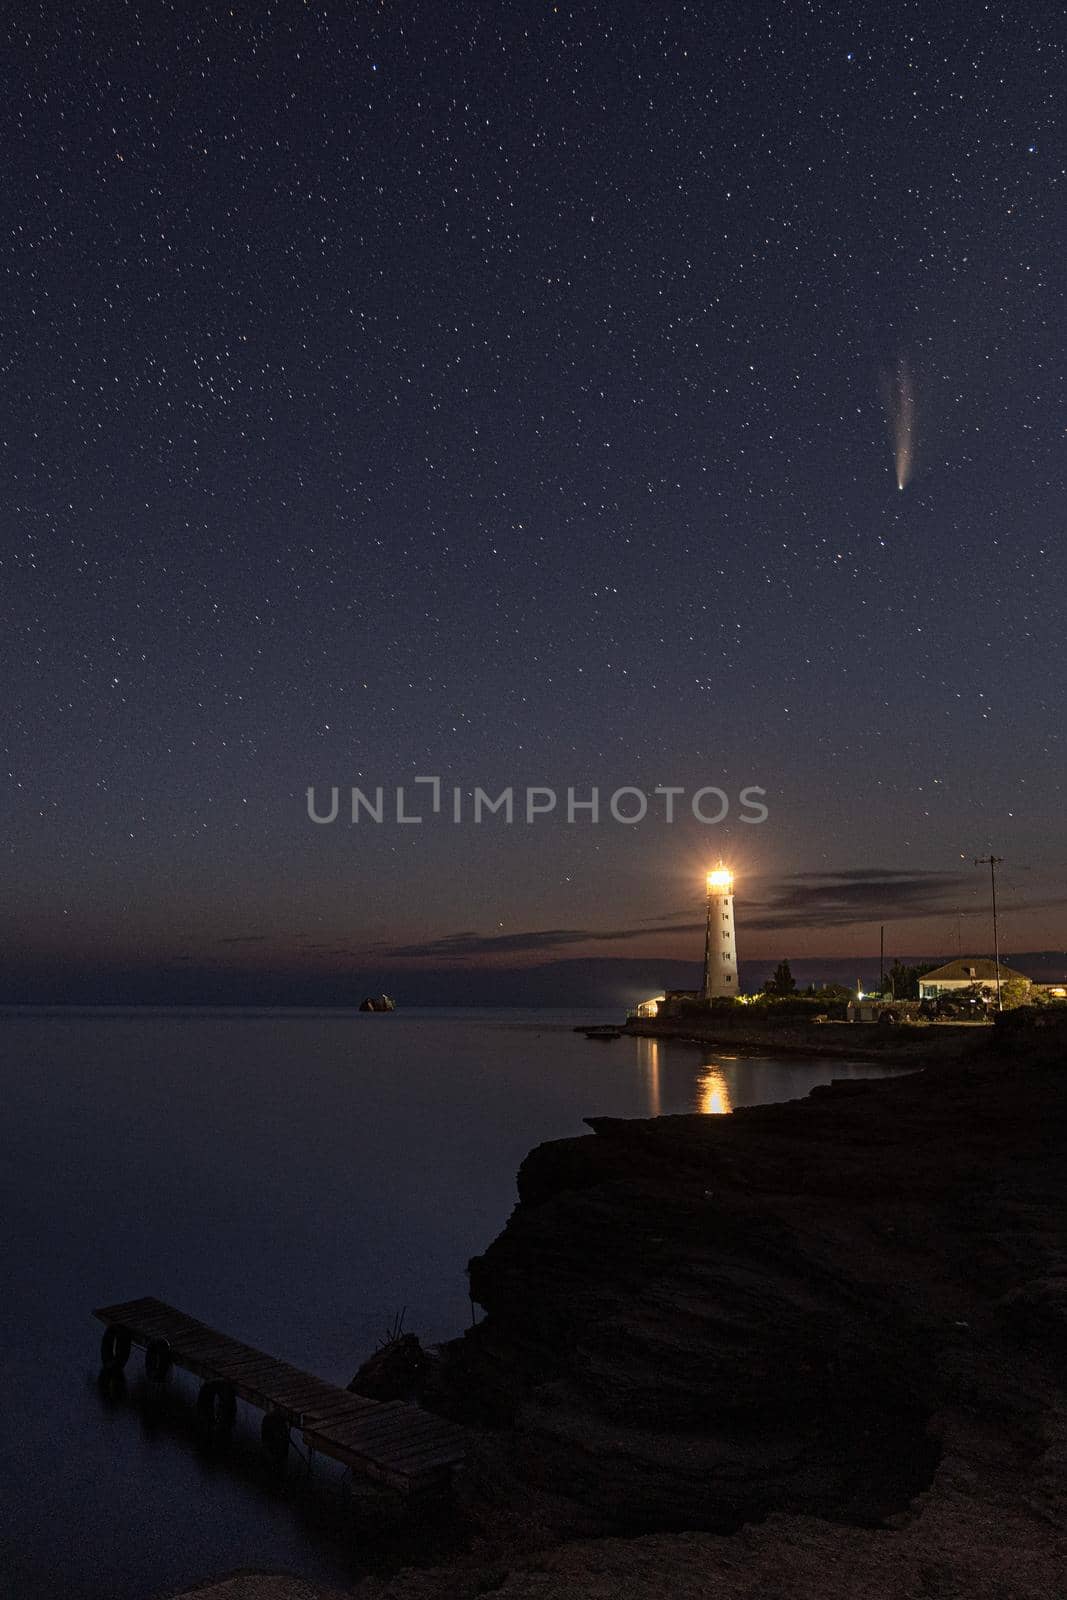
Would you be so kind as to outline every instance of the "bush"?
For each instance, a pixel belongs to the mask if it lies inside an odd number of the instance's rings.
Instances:
[[[994,1025],[1004,1033],[1025,1032],[1034,1028],[1054,1028],[1067,1033],[1067,1005],[1059,1004],[1018,1005],[1017,1007],[994,1014]]]
[[[788,1026],[800,1022],[813,1021],[817,1017],[841,1017],[845,1016],[846,1002],[836,1002],[829,1004],[823,998],[800,995],[777,998],[770,996],[763,996],[747,1007],[748,1012],[767,1026]]]

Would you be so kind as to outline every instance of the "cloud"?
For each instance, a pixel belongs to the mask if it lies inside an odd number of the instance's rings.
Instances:
[[[953,873],[871,869],[846,869],[829,873],[807,872],[791,874],[757,902],[738,906],[738,922],[743,929],[753,931],[817,929],[949,915],[955,911],[963,889],[973,890],[973,876]]]
[[[384,955],[397,958],[421,957],[454,958],[533,951],[550,951],[591,942],[611,943],[648,936],[648,929],[634,928],[595,931],[584,929],[565,929],[532,930],[501,935],[482,935],[471,930],[419,943],[381,948]]]
[[[799,872],[773,883],[751,881],[749,893],[738,896],[737,917],[741,939],[750,933],[822,930],[880,923],[954,917],[961,904],[973,913],[976,881],[974,874],[877,868],[860,868],[825,872]],[[411,944],[378,947],[379,955],[400,959],[466,960],[498,955],[552,953],[587,944],[613,944],[668,935],[704,935],[703,906],[698,920],[694,920],[692,907],[647,918],[630,927],[599,930],[584,928],[559,928],[484,935],[470,930]],[[1059,899],[1015,904],[1013,910],[1035,910],[1064,903]]]
[[[738,898],[738,926],[745,932],[833,928],[880,921],[905,920],[954,913],[962,886],[973,887],[972,878],[956,873],[875,869],[848,869],[831,873],[795,873],[766,890],[758,899]],[[384,955],[395,958],[465,959],[496,955],[551,952],[589,943],[616,943],[665,934],[702,934],[704,919],[694,920],[691,908],[645,919],[635,926],[603,930],[560,928],[489,935],[466,931],[416,943],[381,948]]]
[[[216,940],[216,944],[230,946],[237,945],[262,943],[267,941],[267,935],[251,935],[220,937]]]

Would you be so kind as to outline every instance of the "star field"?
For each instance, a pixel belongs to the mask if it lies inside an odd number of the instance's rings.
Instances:
[[[1,835],[9,945],[39,965],[8,986],[17,999],[93,962],[210,968],[244,940],[285,969],[474,930],[633,929],[687,904],[707,856],[725,851],[762,892],[800,870],[950,871],[991,848],[1004,857],[1009,942],[1022,949],[1064,944],[1062,637],[1064,460],[1065,34],[1055,10],[917,3],[850,14],[830,5],[297,5],[160,4],[25,5],[9,23],[0,114],[7,167],[0,203],[0,590],[5,650]],[[761,784],[772,815],[763,827],[468,829],[312,829],[303,810],[307,785],[408,783],[425,772],[462,785]],[[913,475],[899,492],[885,386],[904,360],[915,392]],[[793,955],[867,947],[874,904],[854,926],[791,931]],[[941,947],[948,892],[907,928],[912,949]]]

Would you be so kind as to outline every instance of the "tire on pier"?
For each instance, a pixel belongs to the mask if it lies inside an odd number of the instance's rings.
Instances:
[[[101,1365],[104,1372],[113,1373],[121,1372],[126,1366],[131,1350],[132,1342],[129,1330],[119,1325],[109,1325],[105,1330],[101,1342]]]
[[[290,1428],[285,1416],[281,1411],[266,1412],[262,1421],[260,1433],[262,1449],[265,1457],[271,1465],[279,1468],[285,1465],[290,1447]]]
[[[236,1422],[236,1396],[232,1385],[224,1380],[208,1380],[202,1384],[197,1400],[197,1409],[200,1420],[211,1432],[230,1432]]]
[[[146,1348],[145,1361],[145,1376],[152,1382],[163,1382],[172,1363],[172,1354],[170,1342],[164,1338],[150,1340]]]

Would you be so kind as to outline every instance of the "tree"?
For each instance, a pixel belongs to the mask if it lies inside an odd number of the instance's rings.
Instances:
[[[935,969],[935,965],[930,963],[907,966],[896,959],[886,975],[892,997],[897,1000],[919,999],[919,981],[927,973]]]
[[[779,962],[771,978],[766,981],[763,986],[764,993],[773,996],[782,997],[792,995],[796,989],[796,983],[793,977],[788,960],[784,960]]]
[[[1027,980],[1019,978],[1003,980],[1001,984],[1001,998],[1003,1009],[1012,1009],[1031,1002],[1031,983]]]
[[[806,996],[828,1003],[847,1002],[853,998],[853,991],[842,984],[832,982],[819,985],[810,982],[805,991]]]

